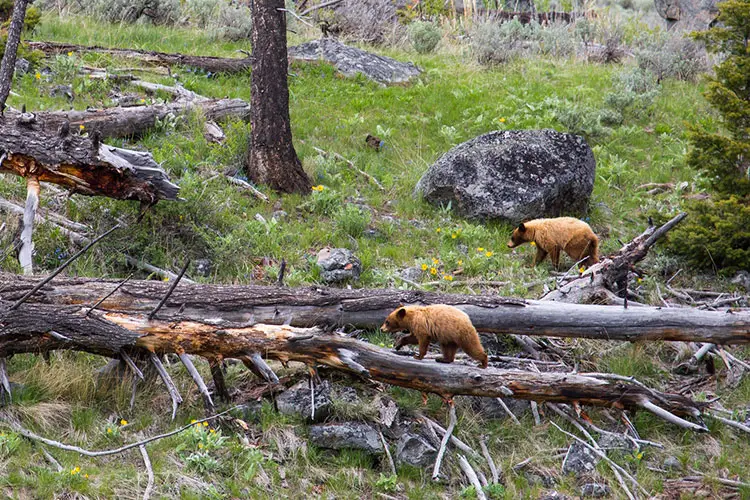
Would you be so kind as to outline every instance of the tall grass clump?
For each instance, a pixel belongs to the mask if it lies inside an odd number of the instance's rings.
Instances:
[[[413,48],[420,54],[427,54],[433,52],[437,46],[441,38],[440,29],[433,22],[419,21],[415,21],[408,26],[408,36]]]

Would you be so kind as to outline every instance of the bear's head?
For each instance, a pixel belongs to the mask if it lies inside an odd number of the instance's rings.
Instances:
[[[409,313],[405,307],[401,306],[389,314],[381,327],[381,331],[386,332],[396,332],[408,329],[408,325],[407,325]]]
[[[508,248],[513,248],[522,244],[530,241],[533,239],[533,235],[531,235],[524,223],[522,223],[515,229],[514,229],[510,240],[507,244]]]

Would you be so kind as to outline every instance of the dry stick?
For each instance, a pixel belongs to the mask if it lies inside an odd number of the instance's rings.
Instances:
[[[42,452],[45,457],[50,463],[52,465],[57,469],[57,472],[62,472],[63,468],[57,460],[42,446],[40,446],[40,448]]]
[[[284,277],[287,264],[285,259],[283,257],[279,268],[279,273],[277,281],[277,285],[279,286],[283,286],[284,284]]]
[[[131,273],[127,278],[119,283],[112,291],[107,294],[93,305],[87,312],[85,316],[87,317],[100,305],[115,293],[125,284],[132,278],[133,274]]]
[[[0,113],[4,112],[6,101],[10,93],[15,67],[18,49],[25,20],[26,10],[29,0],[14,0],[11,22],[7,32],[7,39],[5,49],[0,67]]]
[[[449,441],[457,422],[455,403],[451,400],[449,403],[449,425],[442,439],[436,460],[433,470],[432,479],[437,480],[439,476],[439,469]]]
[[[118,223],[110,229],[93,240],[81,250],[70,258],[54,271],[46,278],[40,282],[11,306],[9,310],[15,310],[45,285],[61,272],[98,242],[122,226]]]
[[[208,411],[214,411],[214,404],[207,387],[204,381],[192,362],[189,355],[184,352],[178,354],[180,359],[195,383],[198,386],[199,390],[203,397],[205,406]]]
[[[150,360],[154,365],[163,381],[167,387],[172,403],[172,420],[174,420],[178,406],[183,402],[183,400],[171,378],[156,354],[154,353],[150,353]]]
[[[267,202],[269,201],[269,198],[263,193],[249,183],[241,179],[232,176],[226,175],[226,179],[231,183],[241,187],[251,192],[254,196],[262,201]]]
[[[148,476],[148,482],[145,490],[143,496],[143,500],[149,500],[154,484],[154,474],[148,454],[145,445],[140,445],[139,449],[143,458],[144,464],[146,468]]]
[[[125,362],[134,374],[141,380],[145,380],[144,376],[141,370],[137,366],[131,357],[124,351],[120,351],[120,355],[121,359]]]
[[[226,414],[242,407],[242,405],[238,405],[219,413],[193,422],[170,432],[154,436],[114,449],[95,451],[86,450],[77,446],[66,444],[39,436],[31,431],[24,428],[17,422],[13,421],[6,421],[9,426],[16,432],[29,439],[60,449],[67,451],[75,452],[88,457],[98,457],[118,454],[143,445],[178,434],[198,424],[208,421],[216,419]]]
[[[661,402],[668,405],[670,403],[655,391],[632,376],[625,376],[617,374],[594,372],[584,372],[577,375],[586,376],[608,380],[613,380],[629,382],[642,388],[649,392],[650,395]]]
[[[458,455],[459,465],[471,484],[474,486],[478,500],[486,500],[487,498],[483,490],[479,480],[475,472],[464,455]]]
[[[520,421],[518,419],[512,412],[505,403],[502,398],[495,398],[500,405],[506,413],[513,421],[516,425],[521,425]]]
[[[719,416],[714,414],[710,414],[711,417],[729,426],[736,428],[750,434],[750,427],[736,421]]]
[[[450,437],[451,444],[460,450],[476,459],[481,458],[475,451],[464,442],[452,434]],[[440,435],[445,435],[447,431],[439,424],[433,420],[432,421],[429,417],[423,416],[425,420],[435,431],[439,431]]]
[[[148,316],[148,320],[152,320],[157,312],[161,309],[166,302],[169,297],[173,292],[180,281],[184,275],[190,263],[190,259],[187,259],[175,280],[174,279],[170,287],[165,295],[154,309],[154,310],[150,312]]]
[[[315,415],[315,393],[314,378],[311,372],[310,374],[310,380],[311,402],[311,420],[314,421]]]
[[[157,275],[172,280],[176,279],[177,275],[167,270],[162,269],[145,262],[143,262],[126,255],[125,257],[127,264],[131,266]],[[188,279],[187,277],[183,277],[183,281],[192,284],[196,283],[192,280]]]
[[[480,440],[480,446],[483,454],[489,465],[492,476],[493,484],[499,484],[499,474],[496,466],[492,458],[487,446],[484,438]]]
[[[681,418],[660,407],[649,401],[642,401],[639,406],[664,419],[665,420],[674,424],[680,427],[698,432],[707,432],[710,430],[703,426],[699,425]]]
[[[352,169],[356,172],[363,176],[378,187],[381,191],[385,191],[385,189],[376,178],[367,173],[360,169],[351,161],[339,154],[340,153],[332,152],[330,153],[317,147],[313,146],[313,149],[324,157],[331,156],[344,162]]]
[[[750,364],[738,358],[729,352],[728,350],[724,349],[724,352],[727,357],[735,363],[739,364],[741,366],[747,370],[750,371]]]
[[[391,454],[387,443],[381,431],[378,431],[379,436],[387,458],[392,475],[396,476],[397,473],[394,461]]]
[[[541,425],[541,420],[540,415],[538,409],[538,404],[534,401],[530,401],[530,405],[536,426],[537,426]]]
[[[301,16],[294,12],[288,9],[282,8],[277,8],[277,11],[285,12],[290,14],[298,20],[304,24],[310,27],[316,28],[316,26],[301,17]]]
[[[708,478],[714,480],[719,483],[723,485],[738,488],[742,487],[746,488],[750,488],[750,483],[722,478],[710,476],[704,473],[697,470],[691,468],[691,471],[700,477],[690,476],[683,478],[689,480],[695,480],[693,479],[702,480],[699,478]]]
[[[597,441],[591,435],[582,425],[560,408],[557,404],[553,403],[546,403],[547,406],[564,419],[579,430],[592,444],[596,449],[601,449]]]
[[[250,369],[270,383],[278,384],[279,380],[277,376],[258,352],[252,352],[242,359],[243,363]]]
[[[33,227],[39,203],[40,195],[40,183],[37,177],[32,176],[27,179],[27,195],[23,219],[23,228],[21,234],[21,247],[18,258],[24,275],[33,275],[33,255],[34,251],[33,234]]]
[[[3,392],[7,392],[8,396],[8,400],[9,404],[12,400],[12,397],[10,383],[7,375],[6,366],[6,357],[0,357],[0,396]]]
[[[305,10],[301,13],[300,12],[300,16],[304,16],[316,10],[337,4],[344,0],[330,0],[314,6],[313,6]]]

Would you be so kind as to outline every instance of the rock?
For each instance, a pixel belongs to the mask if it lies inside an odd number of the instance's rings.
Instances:
[[[545,492],[541,495],[540,494],[539,500],[568,500],[571,498],[559,492],[554,490]]]
[[[306,61],[322,60],[330,63],[341,73],[349,77],[361,74],[367,78],[384,85],[408,82],[412,78],[419,75],[421,71],[412,63],[404,63],[391,58],[370,53],[354,47],[350,47],[332,38],[324,38],[288,48],[289,58]]]
[[[348,386],[337,385],[333,385],[331,392],[333,399],[349,404],[356,404],[362,401],[361,400],[355,388]]]
[[[15,65],[15,73],[20,76],[30,72],[31,70],[31,63],[24,58],[17,58]]]
[[[327,283],[336,283],[358,279],[362,270],[361,262],[350,250],[342,248],[337,248],[333,249],[325,248],[319,251],[317,258],[317,264],[321,268],[323,280]]]
[[[277,210],[272,213],[272,219],[281,220],[282,220],[288,217],[288,213],[286,211],[282,210]]]
[[[509,418],[507,413],[498,400],[500,398],[476,397],[471,397],[471,408],[486,418],[503,420]],[[530,402],[511,398],[501,398],[511,412],[517,417],[520,418],[526,413],[530,411]]]
[[[565,474],[572,473],[578,477],[593,472],[597,463],[600,459],[594,452],[580,443],[576,442],[570,446],[562,465],[562,472]]]
[[[746,290],[750,292],[750,274],[746,271],[739,271],[734,277],[731,281],[732,284],[738,284]]]
[[[56,85],[50,89],[49,93],[50,97],[66,97],[69,101],[73,101],[74,99],[73,89],[71,85]]]
[[[210,276],[212,269],[212,262],[208,259],[200,259],[195,261],[195,274],[199,276],[206,277]]]
[[[670,29],[687,30],[706,30],[718,15],[718,10],[716,6],[717,0],[655,0],[654,4],[658,14],[667,21],[667,25]]]
[[[541,130],[496,131],[482,135],[455,147],[443,155],[431,166],[418,182],[415,191],[435,206],[451,204],[461,215],[471,219],[509,221],[514,224],[527,219],[581,214],[586,208],[593,189],[596,163],[591,149],[582,137],[545,129]]]
[[[298,415],[311,420],[311,393],[308,380],[303,380],[296,384],[277,396],[277,407],[279,412],[283,414],[294,415]],[[331,394],[331,387],[329,381],[325,380],[315,386],[315,412],[314,421],[320,421],[325,419],[330,413],[332,405]]]
[[[623,436],[612,434],[602,434],[598,441],[599,447],[605,450],[616,449],[632,450],[631,451],[635,449],[635,444]]]
[[[398,275],[407,280],[416,282],[421,280],[423,275],[423,271],[418,267],[410,267],[402,270],[398,272]]]
[[[538,472],[525,472],[524,475],[531,486],[538,486],[542,487],[549,488],[555,485],[555,478],[549,475],[537,473]]]
[[[383,453],[383,447],[378,433],[372,426],[359,422],[348,422],[337,424],[327,424],[317,425],[310,427],[310,439],[313,444],[322,448],[337,449],[343,449],[347,448],[360,449],[372,454],[376,454]]]
[[[673,456],[668,456],[663,462],[662,466],[664,470],[673,471],[680,471],[683,469],[683,465],[677,457]]]
[[[600,498],[605,497],[611,494],[611,490],[608,485],[604,484],[596,483],[586,483],[581,488],[581,497]]]
[[[426,467],[434,464],[437,454],[437,449],[430,444],[425,438],[416,434],[406,433],[398,440],[395,456],[396,461],[417,467]]]

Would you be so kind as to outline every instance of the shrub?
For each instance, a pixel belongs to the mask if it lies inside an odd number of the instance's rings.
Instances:
[[[648,112],[659,92],[655,76],[649,72],[638,68],[633,68],[619,73],[613,78],[613,91],[605,96],[605,103],[609,108],[622,116],[629,116],[633,118],[639,118]]]
[[[439,29],[434,23],[428,22],[417,21],[410,24],[408,28],[408,33],[409,39],[414,49],[421,54],[425,54],[433,52],[441,39],[441,34]]]
[[[569,24],[561,23],[555,23],[545,27],[538,32],[539,42],[539,51],[543,54],[551,55],[557,57],[564,57],[569,56],[575,52],[576,46],[575,34],[571,29]]]
[[[687,207],[689,216],[683,224],[674,230],[669,242],[672,252],[685,258],[689,264],[701,268],[716,266],[723,274],[730,275],[740,270],[750,270],[750,203],[733,196],[723,200],[704,202],[694,202]]]
[[[750,269],[750,160],[750,94],[747,83],[750,79],[750,53],[747,49],[747,35],[750,31],[750,3],[746,0],[728,0],[718,4],[719,10],[718,26],[697,34],[696,38],[705,42],[709,51],[722,54],[725,58],[715,69],[715,76],[710,78],[705,96],[722,117],[724,134],[711,133],[694,126],[689,134],[692,147],[688,155],[688,164],[706,175],[709,186],[714,190],[714,201],[696,202],[688,206],[689,220],[675,231],[671,246],[674,252],[683,255],[694,265],[704,267],[718,266],[724,274]]]
[[[472,36],[472,50],[479,63],[487,65],[502,64],[520,56],[526,51],[532,51],[535,41],[533,36],[537,33],[538,23],[531,23],[525,26],[516,18],[512,20],[504,23],[490,22],[481,23],[477,25]]]
[[[339,231],[354,238],[358,238],[362,235],[369,224],[371,219],[370,213],[352,205],[347,205],[338,212],[336,219],[336,224]]]
[[[378,45],[384,43],[394,26],[398,24],[398,18],[395,5],[390,2],[385,2],[378,0],[349,0],[330,9],[318,9],[313,15],[314,20],[319,24],[327,24],[330,32],[338,34],[345,38],[359,42]]]
[[[698,75],[706,71],[708,67],[705,51],[693,40],[683,37],[681,33],[670,32],[666,33],[658,32],[642,42],[643,46],[635,50],[635,55],[638,66],[643,69],[649,71],[655,75],[658,81],[668,78],[674,78],[689,81],[697,80]]]

